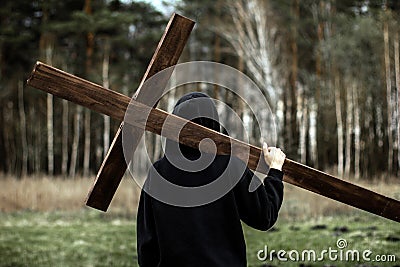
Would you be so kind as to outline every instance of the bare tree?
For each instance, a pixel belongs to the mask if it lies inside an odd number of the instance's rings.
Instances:
[[[397,145],[397,154],[398,172],[398,176],[400,173],[400,110],[399,112],[400,106],[399,100],[400,96],[400,63],[399,38],[399,34],[397,30],[394,36],[394,43],[395,63],[395,71],[396,87],[397,91],[396,98],[396,109],[397,127],[396,131]]]
[[[338,176],[341,177],[343,176],[344,166],[344,157],[343,153],[344,145],[344,136],[342,114],[341,107],[340,86],[339,74],[337,73],[336,72],[335,77],[334,87],[335,97],[336,119],[337,125],[338,153]]]
[[[319,1],[318,5],[316,4],[312,6],[313,16],[317,30],[317,39],[318,41],[316,49],[315,72],[316,76],[315,101],[314,99],[315,104],[311,105],[310,106],[310,124],[314,123],[315,124],[314,128],[309,128],[315,130],[315,139],[310,139],[311,153],[312,161],[317,168],[319,163],[318,161],[319,157],[318,156],[318,129],[320,124],[321,116],[322,112],[319,112],[319,110],[322,106],[321,101],[321,87],[323,83],[323,77],[322,44],[324,40],[324,31],[330,29],[328,24],[325,28],[325,24],[321,18],[321,14],[325,12],[326,8],[325,5],[325,1]],[[315,116],[315,121],[311,120]]]
[[[307,137],[309,129],[309,125],[308,124],[309,120],[308,107],[308,100],[304,93],[302,99],[302,107],[300,125],[300,140],[299,144],[300,148],[300,155],[301,163],[306,164],[307,158]]]
[[[68,125],[69,125],[68,121],[69,105],[67,100],[62,100],[62,127],[63,131],[62,144],[62,155],[61,172],[63,176],[67,175],[68,155],[68,132],[69,134]]]
[[[69,176],[74,177],[75,177],[76,173],[77,164],[78,152],[79,141],[80,133],[80,124],[82,111],[82,107],[80,106],[76,106],[76,111],[74,115],[74,134],[72,146],[71,157],[69,173]]]
[[[55,174],[54,173],[54,141],[53,110],[53,97],[51,94],[47,94],[47,102],[46,100],[47,106],[47,137],[48,159],[48,173],[51,175]],[[46,49],[46,63],[51,64],[52,52],[52,48],[53,47],[49,46]]]
[[[22,157],[21,177],[22,176],[26,176],[27,175],[28,155],[27,134],[26,127],[26,117],[24,105],[23,83],[21,79],[18,82],[18,105],[19,115],[20,119],[19,124],[21,135]]]
[[[14,131],[14,125],[15,119],[14,121],[13,103],[12,101],[8,101],[2,108],[3,116],[3,121],[4,121],[6,125],[10,125],[10,127],[1,127],[3,128],[3,132],[5,143],[5,149],[6,155],[9,155],[6,157],[6,161],[7,171],[10,173],[15,173],[16,153],[14,152],[15,150],[15,141],[14,139],[15,137],[13,133]]]
[[[37,174],[41,171],[41,160],[42,146],[41,121],[42,120],[38,119],[38,116],[35,105],[29,105],[29,111],[28,113],[29,117],[28,121],[32,122],[36,122],[34,123],[29,123],[29,133],[30,138],[29,147],[30,153],[29,157],[34,173]]]
[[[361,146],[360,137],[361,137],[360,116],[359,104],[357,87],[353,85],[352,96],[353,101],[354,119],[354,174],[356,179],[360,179],[360,164]]]
[[[89,175],[90,159],[90,155],[91,133],[91,112],[89,109],[85,109],[84,118],[84,145],[83,168],[83,174],[85,177]],[[85,71],[88,77],[90,73],[92,68],[92,61],[94,46],[94,32],[89,31],[86,36],[86,62]],[[92,15],[92,11],[91,0],[85,0],[84,8],[84,12],[88,15]]]
[[[53,118],[53,96],[50,94],[48,94],[46,103],[47,107],[47,147],[48,169],[48,173],[53,176],[54,170],[54,141]],[[54,36],[48,32],[42,32],[40,39],[40,51],[42,55],[41,57],[44,59],[47,64],[52,64],[53,50]],[[43,9],[42,10],[43,14],[42,19],[42,25],[46,25],[48,21],[49,11],[47,5],[43,5]]]
[[[298,35],[298,26],[300,14],[300,5],[299,0],[291,0],[291,14],[293,21],[290,25],[290,43],[291,65],[290,69],[289,82],[290,108],[290,142],[289,146],[295,148],[295,154],[298,155],[298,150],[296,149],[299,145],[299,135],[297,115],[297,110],[301,109],[298,104],[298,66],[298,47],[297,43]]]
[[[86,178],[89,174],[90,153],[91,133],[91,126],[90,128],[91,122],[91,112],[89,109],[85,109],[84,118],[84,148],[83,167],[83,174]]]
[[[353,89],[351,88],[347,88],[346,91],[346,137],[345,158],[345,162],[344,173],[346,177],[348,177],[350,173],[351,163],[351,145],[352,141],[351,137],[353,129],[353,100],[352,93]]]
[[[281,78],[289,76],[290,69],[284,68],[280,69],[278,64],[273,67],[274,63],[280,61],[287,61],[291,58],[282,57],[282,53],[276,51],[281,48],[277,45],[281,40],[281,35],[278,34],[278,29],[275,22],[276,18],[269,0],[250,0],[248,1],[238,0],[228,2],[228,6],[230,14],[231,23],[218,23],[214,30],[226,39],[240,60],[240,68],[248,73],[256,84],[263,92],[270,106],[273,113],[277,114],[277,128],[273,127],[272,118],[265,109],[256,105],[252,105],[252,109],[255,114],[259,114],[263,119],[259,127],[253,117],[245,107],[243,110],[242,115],[246,125],[247,134],[253,142],[259,142],[257,135],[259,135],[258,127],[262,133],[276,130],[282,132],[282,121],[287,119],[284,105],[278,105],[283,90],[282,89],[283,84],[289,80]],[[254,91],[244,87],[242,92],[248,100],[255,97]],[[292,147],[286,141],[279,138],[280,145],[283,149]],[[296,108],[297,108],[297,101],[294,101]]]
[[[110,44],[108,39],[106,39],[105,42],[104,48],[104,52],[102,68],[103,85],[106,89],[110,87],[109,80],[109,66],[110,48]],[[110,142],[110,117],[106,115],[103,115],[103,121],[104,125],[103,132],[103,157],[105,158],[109,148]]]
[[[270,52],[275,42],[276,28],[269,21],[271,16],[269,7],[269,1],[252,0],[246,1],[237,0],[229,3],[229,8],[232,18],[232,25],[225,24],[216,29],[231,45],[239,57],[243,58],[244,63],[260,88],[264,89],[267,96],[272,103],[276,103],[278,94],[272,86],[272,73]]]
[[[385,63],[386,85],[387,108],[387,129],[386,129],[388,141],[388,173],[390,174],[392,171],[393,148],[392,131],[391,125],[392,121],[391,98],[391,74],[390,70],[389,39],[389,26],[387,21],[385,19],[383,32],[384,38],[384,59]]]

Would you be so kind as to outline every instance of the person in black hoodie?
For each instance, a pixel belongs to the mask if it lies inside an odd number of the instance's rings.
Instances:
[[[175,162],[184,161],[193,162],[204,156],[199,150],[167,140],[165,150],[165,155],[152,165],[141,193],[137,216],[137,244],[138,262],[141,267],[164,267],[168,266],[181,267],[192,267],[247,266],[246,248],[241,221],[249,226],[259,230],[265,231],[272,227],[276,221],[283,199],[282,166],[286,155],[279,149],[268,147],[264,143],[263,152],[266,162],[270,167],[269,174],[258,188],[250,193],[249,187],[254,175],[240,159],[227,155],[217,155],[209,160],[209,165],[194,171],[178,166]],[[212,100],[206,94],[195,92],[183,96],[177,103],[172,113],[187,119],[216,131],[221,131],[216,108]],[[210,183],[222,176],[234,176],[240,174],[238,179],[228,180],[232,185],[226,193],[207,202],[198,204],[191,201],[195,194],[190,193],[179,195],[179,201],[174,198],[175,193],[169,191],[155,181],[160,177],[172,184],[184,187],[201,187]],[[166,201],[157,196],[157,190],[167,190],[162,193],[172,198]]]

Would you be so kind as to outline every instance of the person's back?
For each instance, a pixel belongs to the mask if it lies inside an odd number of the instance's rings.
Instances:
[[[241,220],[248,225],[259,230],[267,230],[275,223],[282,202],[283,194],[282,171],[275,169],[271,169],[268,178],[264,180],[264,185],[259,186],[255,191],[249,193],[249,186],[254,174],[247,168],[243,162],[235,157],[218,155],[211,159],[208,165],[195,171],[185,168],[193,162],[201,164],[198,159],[205,155],[196,150],[173,142],[168,140],[165,149],[166,155],[156,162],[150,170],[146,183],[141,193],[137,219],[137,245],[139,266],[246,266],[246,248],[241,224]],[[219,131],[218,117],[215,107],[205,94],[198,93],[193,93],[183,96],[175,108],[173,113],[186,118],[209,128]],[[209,201],[203,202],[196,198],[200,195],[189,189],[206,188],[210,185],[217,185],[219,191],[223,191],[220,196],[212,196],[213,191],[201,191],[200,196],[206,195],[211,197]],[[168,191],[169,185],[173,185],[178,188],[176,197],[174,191]],[[187,161],[187,166],[179,166],[179,161]],[[204,98],[200,106],[195,100],[200,98]],[[162,186],[159,182],[160,177],[166,181]],[[168,197],[162,198],[158,193],[165,190],[162,194]],[[224,182],[217,184],[221,177]]]

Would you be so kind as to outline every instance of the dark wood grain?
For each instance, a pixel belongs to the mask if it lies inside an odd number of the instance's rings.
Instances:
[[[142,103],[155,107],[164,90],[172,72],[172,68],[165,71],[160,74],[157,79],[157,84],[147,84],[144,82],[154,75],[164,70],[177,64],[177,63],[194,25],[193,21],[177,14],[173,14],[162,37],[138,88],[133,98]],[[121,123],[107,154],[101,165],[93,185],[89,191],[86,201],[86,205],[103,211],[107,210],[126,170],[127,164],[131,159],[128,154],[123,154],[122,138],[122,134],[124,123]],[[128,125],[124,129],[126,136],[124,137],[131,141],[130,147],[135,149],[142,136],[143,132]]]
[[[215,142],[218,154],[233,154],[247,163],[249,168],[266,174],[268,170],[263,160],[259,161],[262,155],[261,149],[238,140],[214,131],[158,109],[151,108],[141,103],[134,101],[129,105],[130,98],[59,70],[41,63],[37,63],[27,83],[36,88],[84,106],[94,111],[108,115],[118,120],[124,120],[126,108],[133,109],[129,114],[134,114],[125,118],[126,122],[135,127],[153,132],[157,134],[162,134],[168,138],[196,148],[203,138],[210,138]],[[284,181],[321,195],[369,212],[400,223],[400,201],[382,195],[296,162],[286,158],[283,168]],[[211,147],[205,146],[204,151],[212,151]],[[175,133],[184,125],[180,132],[179,136]]]

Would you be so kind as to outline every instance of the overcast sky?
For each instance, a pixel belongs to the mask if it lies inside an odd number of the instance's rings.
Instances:
[[[163,0],[135,0],[138,1],[150,3],[155,7],[162,12],[166,14],[169,14],[173,12],[174,11],[173,7],[172,7],[174,3],[181,1],[179,0],[171,0],[167,1]],[[163,2],[167,2],[168,4],[168,6],[164,5]],[[126,0],[126,2],[131,2],[127,0]]]

